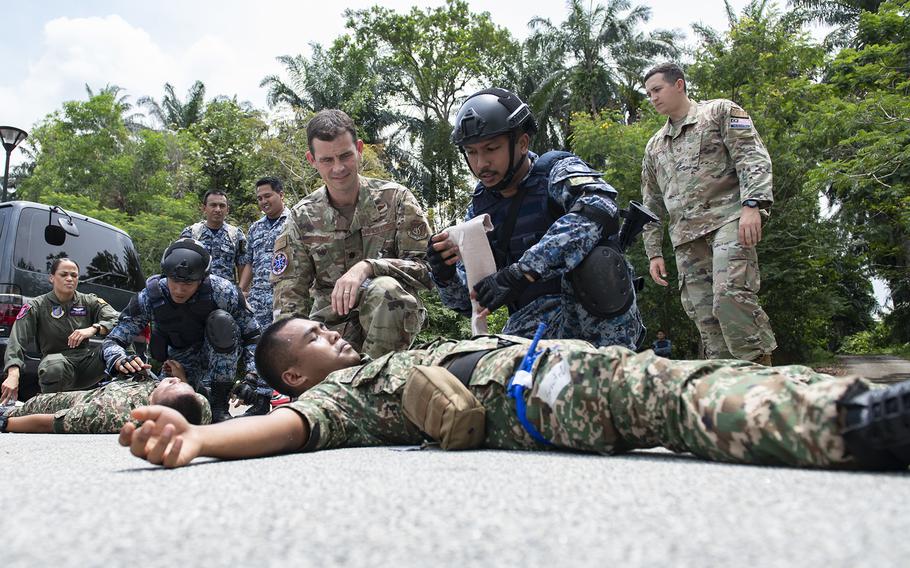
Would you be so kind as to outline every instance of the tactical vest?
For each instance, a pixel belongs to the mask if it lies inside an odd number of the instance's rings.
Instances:
[[[519,260],[524,253],[541,239],[553,223],[566,212],[549,197],[549,172],[557,161],[573,156],[570,152],[552,151],[537,157],[527,177],[519,186],[519,193],[509,198],[504,198],[499,194],[487,190],[479,183],[472,197],[474,215],[489,214],[495,229],[487,234],[498,270]],[[541,296],[561,293],[561,277],[556,276],[545,280],[540,280],[529,285],[517,301],[507,306],[510,315]],[[524,194],[511,238],[505,243],[501,231],[506,222],[511,203]]]
[[[166,342],[168,346],[177,349],[182,349],[202,343],[205,338],[205,326],[207,317],[218,307],[213,298],[213,290],[209,277],[205,278],[196,293],[194,302],[180,304],[176,304],[164,295],[159,284],[161,275],[154,275],[147,280],[146,287],[154,318],[153,335],[157,335]]]

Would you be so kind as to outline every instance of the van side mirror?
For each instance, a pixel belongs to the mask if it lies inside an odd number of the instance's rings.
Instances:
[[[60,246],[64,244],[66,236],[66,232],[62,227],[48,224],[45,228],[44,233],[45,242],[53,246]]]
[[[79,231],[72,218],[67,212],[58,206],[52,206],[49,210],[49,219],[48,224],[45,228],[44,236],[47,243],[53,246],[61,246],[65,241],[67,234],[77,237],[79,236]],[[53,225],[53,213],[56,212],[64,217],[57,219],[58,226]]]

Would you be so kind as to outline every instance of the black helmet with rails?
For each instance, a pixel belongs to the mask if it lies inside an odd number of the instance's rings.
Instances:
[[[202,281],[209,275],[211,262],[211,255],[200,242],[191,238],[180,238],[172,243],[165,251],[161,260],[161,271],[167,278],[175,281],[186,282]]]
[[[515,158],[515,148],[518,137],[523,133],[533,135],[537,130],[537,124],[529,107],[515,93],[501,88],[488,88],[469,96],[457,113],[451,139],[459,148],[467,161],[464,146],[476,143],[505,134],[509,135],[509,168],[502,180],[493,187],[486,188],[495,191],[500,191],[510,184],[518,168]]]

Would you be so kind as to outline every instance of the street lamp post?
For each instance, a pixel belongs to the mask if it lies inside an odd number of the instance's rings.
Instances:
[[[3,146],[6,152],[6,161],[3,182],[2,198],[0,202],[6,202],[8,193],[8,178],[11,153],[27,136],[27,132],[19,128],[8,126],[0,126],[0,137],[2,137]]]

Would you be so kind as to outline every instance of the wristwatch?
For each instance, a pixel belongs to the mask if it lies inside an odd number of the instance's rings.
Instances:
[[[94,328],[95,328],[97,336],[102,334],[103,326],[99,323],[94,323],[90,326]]]
[[[743,200],[742,204],[743,206],[751,208],[758,208],[759,206],[759,201],[755,199],[749,199]]]

